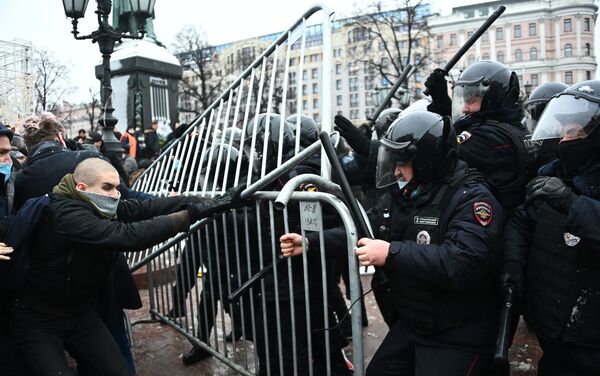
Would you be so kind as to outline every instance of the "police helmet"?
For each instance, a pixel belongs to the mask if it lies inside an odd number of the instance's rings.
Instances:
[[[262,113],[248,122],[245,133],[244,142],[244,152],[249,160],[251,160],[253,172],[257,174],[262,173],[262,164],[265,163],[266,169],[265,173],[268,173],[277,167],[279,152],[282,157],[281,162],[285,161],[294,150],[295,138],[290,124],[278,114],[269,114]]]
[[[298,120],[300,121],[300,146],[307,147],[316,141],[319,137],[319,133],[318,128],[315,121],[310,117],[306,115],[302,114],[294,114],[290,116],[286,119],[290,124],[296,135],[295,131]]]
[[[500,109],[506,106],[518,103],[519,91],[519,84],[517,75],[504,65],[498,62],[486,60],[474,63],[462,72],[458,79],[453,86],[452,115],[452,120],[455,121],[468,114],[464,112],[465,105],[480,101],[480,107],[478,112],[486,112]]]
[[[238,149],[232,146],[225,144],[214,144],[208,152],[207,160],[201,171],[201,185],[202,189],[221,191],[233,186],[239,153]]]
[[[545,82],[534,90],[529,97],[525,105],[526,111],[526,124],[530,132],[533,132],[541,115],[547,104],[553,96],[563,91],[569,87],[565,84],[560,82]]]
[[[532,136],[532,140],[536,141],[550,139],[563,139],[564,137],[577,138],[586,138],[595,131],[600,123],[600,80],[591,80],[578,83],[569,87],[560,93],[554,96],[548,103],[538,122],[537,126]]]
[[[397,108],[389,108],[382,111],[379,115],[375,121],[374,128],[379,140],[382,137],[390,126],[399,115],[403,111]]]
[[[395,171],[397,164],[407,164],[411,161],[415,180],[420,183],[425,183],[433,181],[446,175],[455,164],[456,160],[457,137],[448,117],[443,117],[435,113],[424,111],[414,111],[407,114],[402,114],[395,120],[381,140],[377,162],[377,187],[381,188],[396,182]]]

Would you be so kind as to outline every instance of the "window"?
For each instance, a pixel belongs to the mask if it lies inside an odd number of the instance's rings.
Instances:
[[[336,75],[340,75],[341,73],[342,65],[340,64],[336,64],[335,69],[335,71]]]
[[[482,38],[482,42],[489,42],[489,35],[488,31],[487,31],[483,33]]]
[[[475,33],[473,31],[469,31],[468,33],[467,31],[467,38],[469,38]]]
[[[303,70],[302,80],[305,81],[306,81],[308,76],[307,75],[307,71],[305,70]]]
[[[307,85],[302,85],[302,95],[306,95],[307,93]]]
[[[289,96],[291,98],[295,98],[297,94],[296,88],[295,86],[291,86],[289,89],[288,97]]]
[[[571,20],[569,17],[568,19],[564,19],[564,32],[571,32],[572,30],[572,25]]]
[[[347,55],[350,57],[354,57],[356,54],[356,47],[349,47],[347,51]]]
[[[590,31],[591,29],[590,24],[591,26],[590,22],[590,18],[584,18],[584,31]]]
[[[352,43],[367,40],[370,38],[370,32],[368,28],[364,27],[358,27],[348,32],[348,43]]]
[[[318,70],[317,68],[313,68],[311,71],[311,78],[314,79],[318,79]]]
[[[497,61],[501,63],[504,63],[505,59],[504,53],[501,50],[499,53],[498,51],[497,57]]]
[[[589,43],[586,43],[585,45],[584,52],[585,56],[591,56],[591,47]]]
[[[308,108],[308,102],[307,100],[303,100],[303,107],[302,105],[303,110],[307,110]]]
[[[586,80],[590,80],[592,79],[591,76],[591,71],[586,71]]]
[[[358,109],[354,109],[350,111],[350,119],[355,120],[359,118],[359,111]]]
[[[351,93],[349,97],[350,107],[353,108],[358,107],[359,103],[358,97],[358,93]]]
[[[334,49],[333,53],[333,57],[336,58],[337,58],[341,57],[342,49],[340,48],[336,48],[338,49]]]
[[[348,63],[348,74],[351,76],[357,75],[358,73],[358,66],[356,62],[352,62]]]
[[[490,59],[489,52],[488,54],[487,52],[483,54],[483,60],[488,60]]]
[[[341,95],[337,95],[336,98],[336,102],[337,106],[342,106],[343,104],[343,96]]]
[[[515,62],[521,62],[523,59],[522,53],[521,49],[516,49],[515,52]]]
[[[397,42],[397,45],[398,49],[406,49],[408,46],[408,41],[406,40],[401,40]]]
[[[371,77],[365,77],[364,80],[364,87],[366,91],[374,90],[373,89],[374,85],[373,78]]]
[[[538,59],[537,54],[537,49],[536,47],[532,47],[530,50],[530,60],[532,60],[533,61]]]
[[[319,113],[313,113],[312,118],[313,116],[313,120],[316,122],[319,122],[320,120]]]
[[[496,40],[499,41],[503,40],[503,28],[496,28]]]
[[[521,38],[521,25],[514,25],[514,37],[517,38]]]
[[[566,44],[564,47],[564,57],[572,57],[572,45],[570,44]]]
[[[319,55],[317,54],[311,54],[310,57],[310,61],[311,63],[318,62],[319,60]]]
[[[532,74],[531,77],[531,82],[532,86],[537,87],[539,84],[538,74]]]
[[[456,46],[457,42],[456,35],[457,34],[453,33],[450,36],[450,46]]]
[[[565,71],[565,84],[571,85],[572,83],[573,85],[573,72],[571,71]]]
[[[529,23],[529,36],[536,36],[537,30],[536,23]]]
[[[312,86],[312,93],[314,94],[318,94],[319,90],[318,92],[318,85],[317,83],[313,83]]]
[[[352,77],[350,78],[349,79],[349,91],[352,92],[358,91],[358,78],[356,77]]]
[[[336,90],[342,90],[342,81],[341,79],[337,79],[336,82]]]
[[[318,97],[313,97],[313,109],[318,109],[319,107],[319,101]]]
[[[438,35],[436,38],[437,44],[437,48],[443,48],[443,37],[442,35]]]
[[[373,106],[373,102],[372,98],[371,93],[365,93],[365,107],[369,107]],[[367,118],[368,116],[370,114],[367,114]]]
[[[295,85],[296,83],[296,72],[293,72],[289,73],[289,85]]]
[[[464,12],[464,17],[467,18],[473,18],[475,14],[475,10],[473,9],[471,9]]]

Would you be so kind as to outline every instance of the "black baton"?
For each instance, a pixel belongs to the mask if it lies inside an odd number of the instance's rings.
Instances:
[[[443,69],[447,74],[454,66],[472,46],[495,21],[506,10],[506,6],[499,6],[490,16],[469,38],[466,42],[449,61],[448,61]],[[424,92],[425,95],[429,95],[428,88]]]
[[[500,322],[494,358],[494,362],[498,364],[504,364],[508,359],[508,350],[510,339],[511,324],[513,312],[513,303],[514,298],[513,293],[513,288],[509,285],[505,290],[505,294],[500,317]]]

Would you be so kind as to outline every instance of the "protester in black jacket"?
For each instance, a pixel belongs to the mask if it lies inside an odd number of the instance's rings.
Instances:
[[[116,258],[115,251],[134,251],[152,246],[188,229],[190,224],[206,216],[235,207],[241,189],[199,204],[196,197],[175,197],[143,201],[119,201],[119,175],[108,162],[98,158],[89,158],[79,164],[73,175],[67,174],[53,190],[53,197],[44,212],[43,223],[31,256],[31,276],[25,287],[19,291],[12,310],[11,329],[16,342],[34,373],[39,375],[74,374],[63,355],[66,349],[78,360],[84,360],[99,372],[114,375],[128,375],[132,374],[119,349],[93,309],[95,299]]]
[[[503,221],[503,210],[478,173],[468,170],[465,163],[456,159],[456,136],[448,120],[428,112],[414,112],[398,118],[381,141],[377,180],[378,187],[388,187],[388,200],[381,199],[379,205],[370,211],[376,239],[360,238],[356,253],[361,264],[377,266],[372,286],[382,314],[391,329],[375,354],[367,370],[367,375],[410,375],[417,374],[448,375],[484,375],[491,362],[496,338],[497,314],[495,279],[500,255],[498,243]],[[326,230],[325,241],[326,252],[345,250],[346,235],[343,229]],[[280,239],[283,256],[294,256],[301,252],[301,238],[296,234],[287,234]],[[320,244],[309,236],[309,252],[318,252]]]

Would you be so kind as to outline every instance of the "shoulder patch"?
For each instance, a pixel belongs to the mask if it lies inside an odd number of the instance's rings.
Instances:
[[[318,188],[315,184],[311,183],[305,183],[300,186],[300,190],[302,191],[313,192],[318,192]]]
[[[475,218],[481,226],[487,227],[492,221],[493,217],[493,213],[491,205],[489,203],[482,201],[473,203],[473,210]]]
[[[472,135],[471,133],[467,131],[462,131],[457,137],[458,144],[461,144],[465,142],[470,138],[472,137]]]

